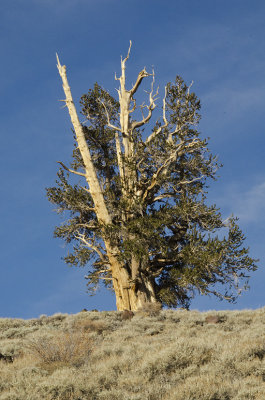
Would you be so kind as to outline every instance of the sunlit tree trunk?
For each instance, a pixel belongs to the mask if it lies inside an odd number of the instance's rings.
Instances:
[[[130,91],[127,91],[125,87],[125,63],[129,56],[130,48],[127,57],[121,61],[121,77],[117,78],[120,82],[119,96],[120,106],[120,127],[115,127],[109,123],[109,126],[115,130],[116,145],[118,164],[122,186],[123,196],[127,199],[129,208],[131,203],[140,194],[136,192],[136,171],[128,166],[129,165],[122,160],[133,161],[134,151],[132,133],[135,128],[144,124],[150,119],[154,104],[152,93],[150,95],[150,104],[148,108],[148,116],[138,123],[134,122],[133,125],[130,121],[130,114],[135,108],[129,109],[133,101],[133,96],[144,77],[149,76],[144,69],[139,74],[136,83]],[[117,310],[136,310],[142,307],[148,302],[156,303],[156,298],[154,284],[151,280],[139,273],[139,261],[132,254],[131,266],[129,270],[118,260],[119,251],[117,247],[111,245],[108,240],[104,240],[110,267],[113,285],[116,297]],[[67,106],[74,129],[78,145],[85,167],[85,174],[71,170],[71,172],[84,176],[88,185],[87,189],[90,193],[94,203],[94,210],[99,222],[106,226],[112,223],[112,220],[105,203],[104,197],[84,134],[83,128],[78,117],[67,78],[66,71],[66,66],[62,66],[57,55],[57,67],[62,80],[66,106]],[[124,218],[123,223],[126,224],[128,218],[133,218],[133,214],[129,214]],[[122,145],[124,150],[124,154],[122,154]]]

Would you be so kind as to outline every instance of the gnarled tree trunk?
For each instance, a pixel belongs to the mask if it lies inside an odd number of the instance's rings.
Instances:
[[[148,122],[155,107],[153,92],[153,86],[149,96],[150,104],[148,107],[148,116],[141,121],[132,123],[130,120],[130,114],[134,111],[135,107],[130,109],[131,104],[135,103],[133,96],[137,90],[143,78],[149,76],[145,70],[140,72],[135,84],[131,90],[127,91],[125,87],[125,65],[130,53],[130,47],[127,57],[121,61],[121,77],[116,79],[120,81],[119,97],[120,107],[120,127],[113,126],[110,122],[107,109],[103,103],[108,120],[108,126],[115,130],[116,147],[118,164],[120,175],[123,197],[132,205],[136,198],[143,193],[136,192],[137,180],[136,172],[126,164],[123,160],[132,161],[134,156],[133,130]],[[117,310],[136,310],[143,307],[147,303],[153,303],[157,302],[155,291],[154,279],[148,277],[140,272],[139,267],[139,263],[136,258],[132,255],[131,265],[129,269],[121,263],[118,259],[119,250],[111,245],[108,240],[104,240],[107,255],[110,267],[111,275],[116,298]],[[103,223],[103,226],[111,224],[112,220],[105,203],[104,197],[84,134],[83,128],[79,120],[72,97],[66,74],[66,66],[62,66],[57,55],[57,67],[62,80],[64,92],[66,97],[65,100],[75,132],[78,145],[85,167],[85,174],[71,170],[68,171],[85,176],[88,186],[88,190],[93,200],[95,213],[99,222]],[[133,218],[133,213],[123,217],[123,223],[125,227],[128,219]]]

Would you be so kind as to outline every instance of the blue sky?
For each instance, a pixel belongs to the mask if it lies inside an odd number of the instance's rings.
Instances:
[[[192,301],[191,309],[209,310],[257,308],[264,306],[265,252],[265,167],[264,158],[265,134],[265,2],[261,0],[171,0],[0,0],[0,46],[1,52],[0,75],[0,117],[1,136],[0,159],[1,189],[0,204],[1,219],[0,240],[1,245],[0,272],[0,317],[32,318],[44,314],[49,315],[58,312],[75,313],[83,309],[115,310],[115,297],[103,289],[93,298],[86,293],[85,269],[68,268],[61,259],[67,251],[62,241],[53,238],[53,229],[61,220],[45,197],[45,188],[54,184],[59,160],[66,163],[70,160],[73,144],[69,115],[58,100],[63,98],[60,78],[57,71],[55,53],[58,52],[62,63],[67,65],[68,77],[76,105],[81,97],[96,81],[114,95],[117,84],[114,79],[114,73],[119,73],[121,55],[127,55],[129,40],[133,42],[130,60],[127,64],[128,84],[134,81],[140,68],[155,69],[156,81],[162,89],[165,83],[174,80],[176,74],[181,75],[187,83],[194,81],[193,89],[202,102],[202,118],[199,128],[204,137],[210,137],[209,147],[224,165],[219,171],[219,180],[210,184],[209,200],[219,206],[225,218],[232,213],[240,217],[239,223],[247,238],[246,243],[250,248],[252,257],[260,259],[258,271],[253,273],[250,280],[250,290],[243,293],[235,305],[212,298],[199,296]]]

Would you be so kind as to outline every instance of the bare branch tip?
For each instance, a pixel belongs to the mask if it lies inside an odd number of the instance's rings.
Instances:
[[[57,67],[61,66],[58,54],[56,51],[57,66],[59,66]]]
[[[132,43],[131,39],[130,42],[130,43],[127,55],[125,59],[123,61],[122,58],[121,56],[122,63],[123,62],[125,63],[129,58],[132,44]]]

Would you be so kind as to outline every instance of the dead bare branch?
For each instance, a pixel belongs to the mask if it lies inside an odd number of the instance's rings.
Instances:
[[[194,146],[198,143],[198,139],[194,139],[191,141],[186,141],[181,140],[175,149],[170,155],[158,169],[151,179],[150,185],[147,188],[143,194],[143,200],[145,200],[148,195],[153,188],[158,185],[158,178],[159,178],[161,174],[166,174],[171,164],[176,161],[177,157],[183,153],[183,151],[190,153],[194,150]]]
[[[81,186],[81,188],[90,194],[91,194],[89,189],[85,187]]]
[[[99,244],[95,245],[95,239],[93,240],[94,239],[88,240],[90,239],[86,238],[84,234],[79,233],[74,235],[75,239],[80,240],[84,245],[93,250],[98,254],[102,262],[107,262],[106,254],[103,253],[104,249]]]
[[[84,164],[86,172],[85,176],[90,190],[90,193],[94,202],[96,210],[97,218],[107,224],[111,223],[111,219],[107,209],[102,191],[99,182],[95,168],[92,160],[90,152],[84,133],[83,127],[79,120],[72,96],[66,73],[66,66],[61,66],[58,55],[56,52],[57,63],[57,67],[62,80],[64,93],[66,98],[65,102],[67,106],[69,113],[74,129],[78,145]]]
[[[147,73],[146,69],[144,68],[143,70],[139,72],[138,76],[134,85],[132,88],[129,92],[131,97],[135,94],[142,81],[145,77],[151,76],[154,74]]]
[[[156,101],[158,94],[158,87],[155,94],[153,94],[154,86],[154,76],[155,78],[154,72],[153,70],[153,74],[149,74],[148,76],[153,76],[153,79],[151,85],[151,90],[149,93],[149,105],[142,105],[141,107],[142,111],[144,107],[148,109],[148,114],[145,118],[143,114],[143,118],[142,121],[134,121],[131,125],[131,130],[135,130],[134,129],[142,126],[147,123],[150,119],[152,115],[153,111],[156,107],[155,101]]]
[[[128,59],[129,59],[132,43],[131,39],[130,42],[130,43],[127,55],[125,59],[123,61],[125,64]],[[122,55],[121,58],[122,60]]]
[[[179,185],[183,185],[190,184],[194,182],[198,181],[204,178],[205,176],[206,175],[202,175],[198,177],[191,180],[186,180],[178,182]]]
[[[120,140],[118,132],[115,132],[116,150],[118,163],[120,175],[122,183],[124,182],[124,168],[122,158],[122,152],[121,147]]]
[[[70,169],[64,165],[61,161],[57,161],[57,163],[59,163],[63,168],[69,172],[71,172],[71,173],[85,177],[86,177],[86,174]]]
[[[121,131],[121,129],[110,123],[109,113],[106,106],[103,101],[100,100],[100,102],[103,106],[105,110],[106,115],[108,123],[108,126],[113,129],[117,131]]]
[[[166,102],[167,90],[167,86],[165,86],[165,94],[163,100],[163,118],[164,124],[158,128],[158,129],[148,136],[145,143],[147,144],[148,143],[156,136],[164,129],[168,126],[168,122],[166,116]]]

